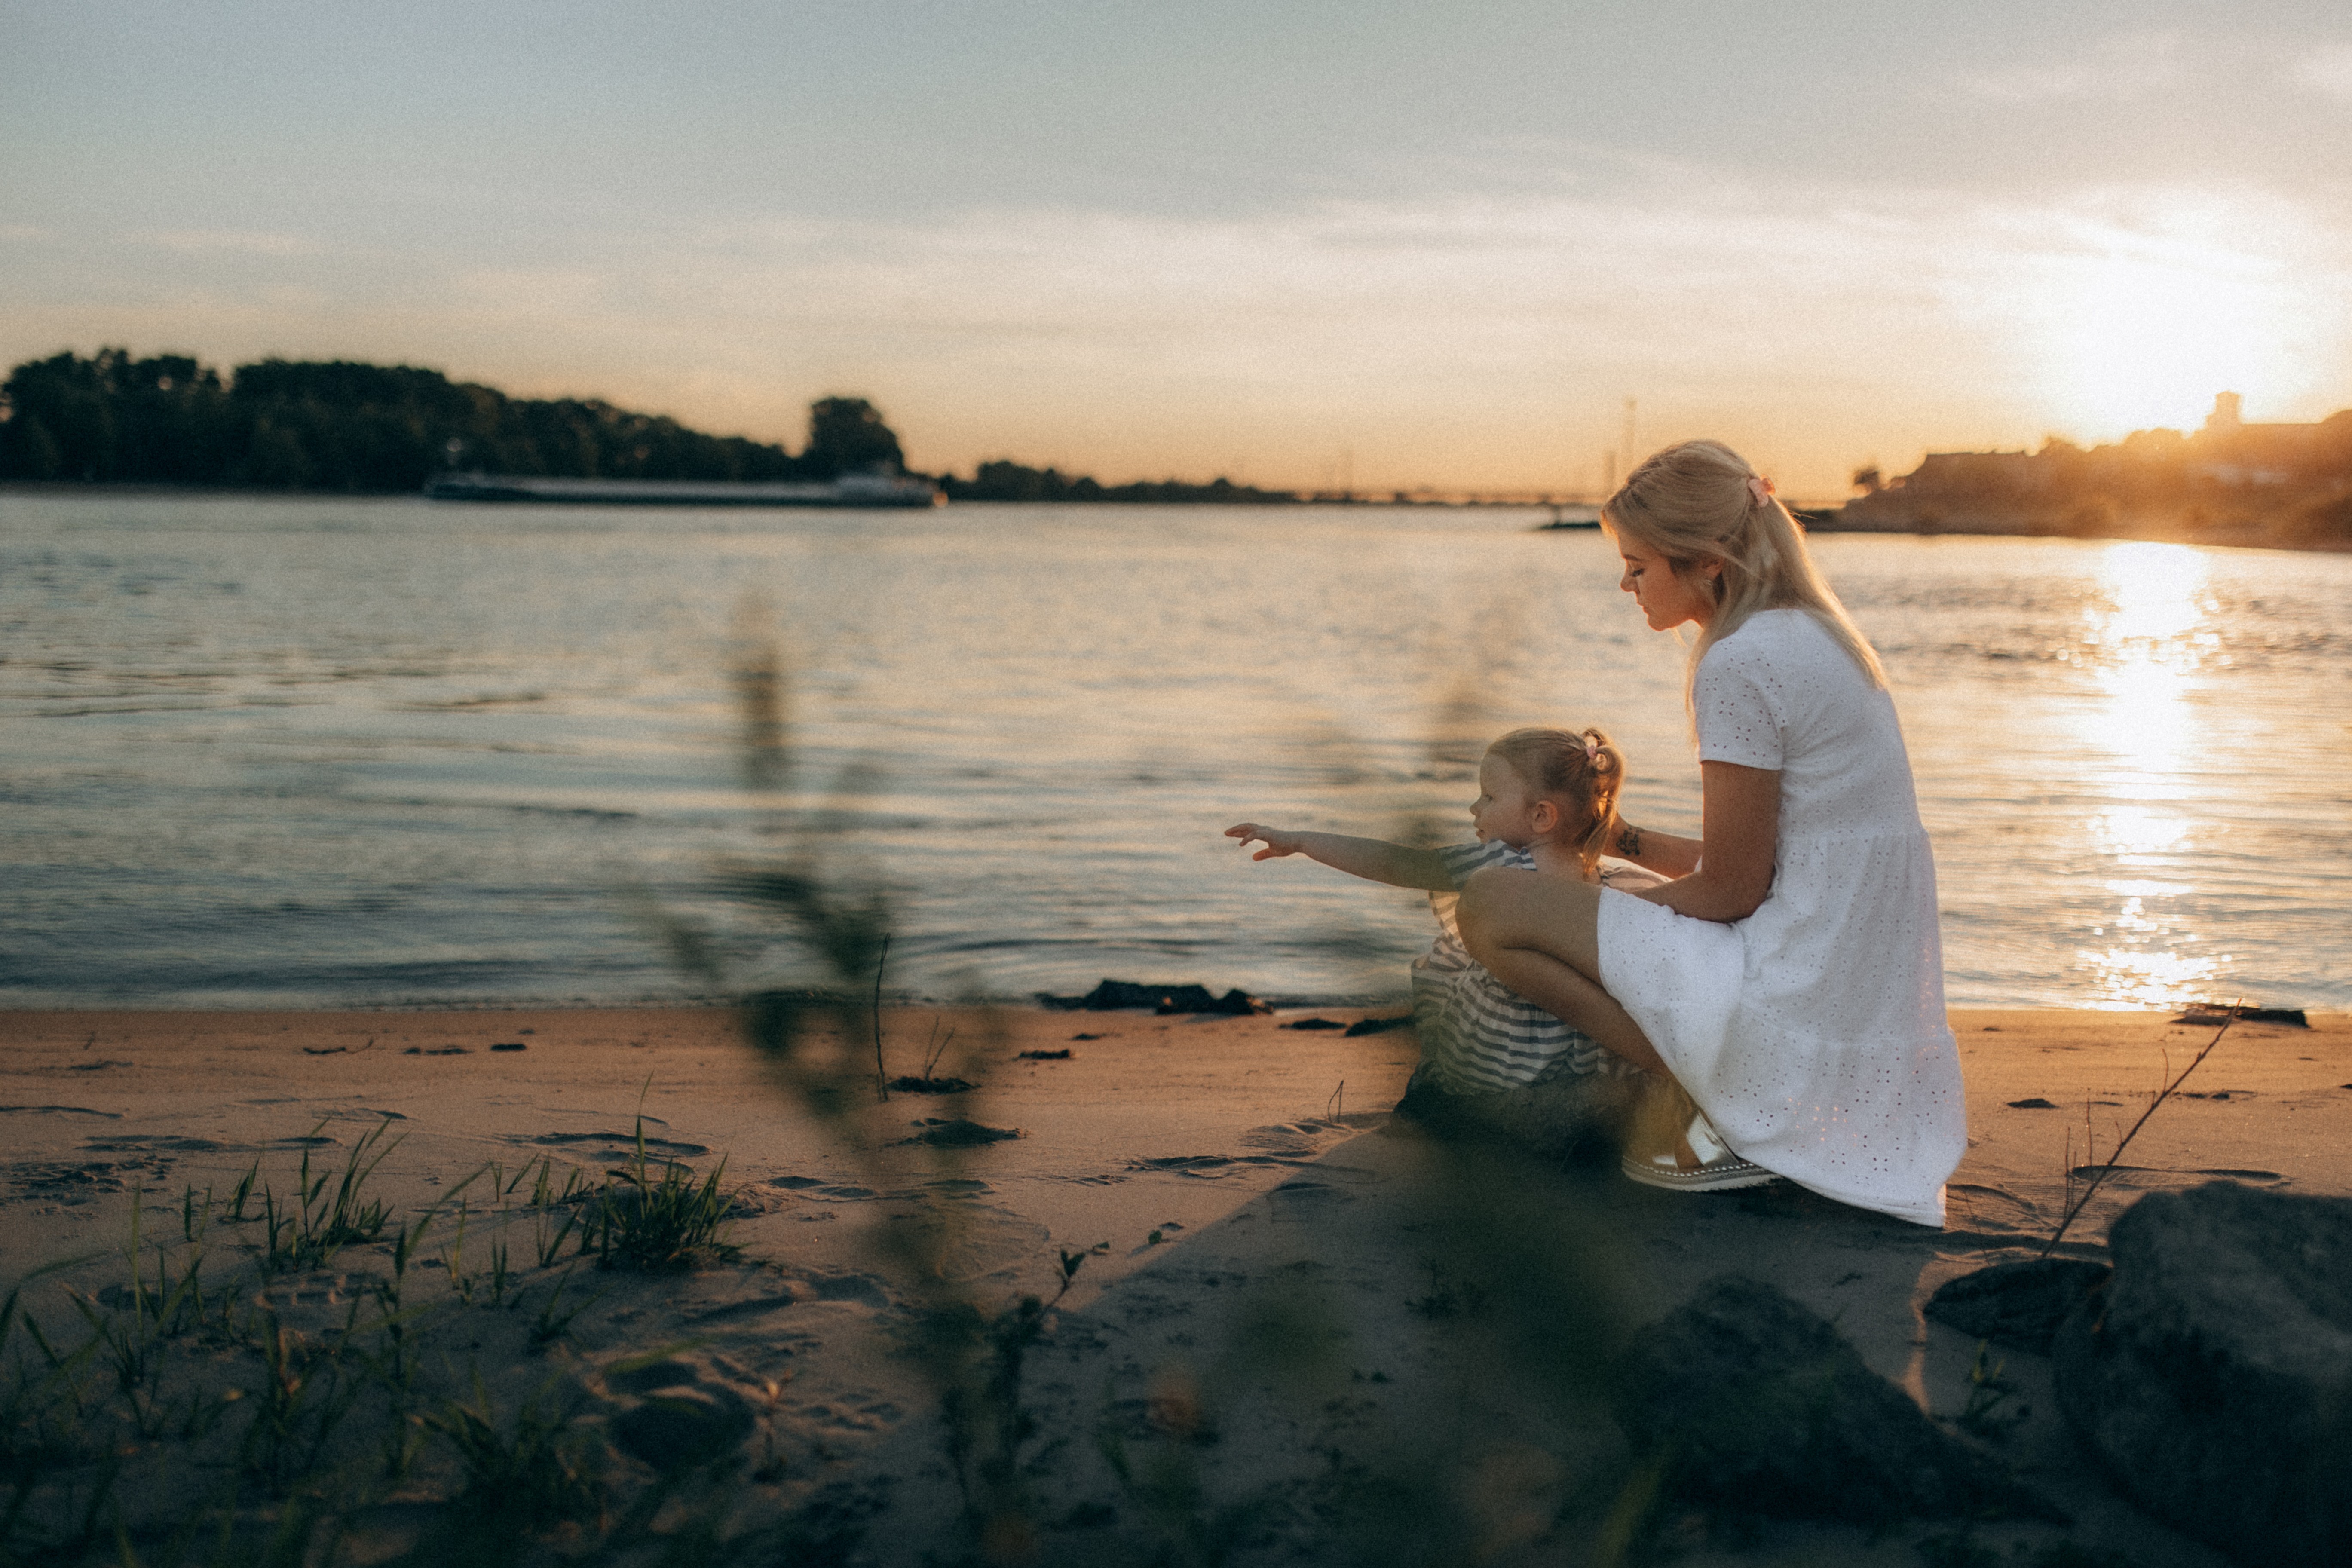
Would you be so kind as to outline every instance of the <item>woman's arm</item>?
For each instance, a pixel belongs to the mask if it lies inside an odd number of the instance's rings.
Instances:
[[[1455,888],[1441,857],[1434,850],[1418,849],[1374,839],[1327,833],[1289,831],[1248,822],[1226,829],[1226,836],[1241,839],[1244,846],[1253,841],[1263,841],[1266,847],[1252,856],[1258,860],[1302,853],[1320,863],[1364,879],[1396,886],[1446,892]]]
[[[1621,822],[1619,830],[1603,851],[1669,878],[1685,877],[1698,868],[1704,841],[1643,828]]]
[[[1776,859],[1780,772],[1721,762],[1701,762],[1704,863],[1679,879],[1633,894],[1697,918],[1724,922],[1745,919],[1761,904],[1770,889]]]

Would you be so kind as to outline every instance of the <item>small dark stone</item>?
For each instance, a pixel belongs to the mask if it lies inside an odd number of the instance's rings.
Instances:
[[[717,1459],[739,1444],[751,1430],[754,1419],[743,1402],[727,1391],[691,1384],[665,1388],[611,1418],[610,1429],[614,1446],[658,1470],[675,1473]]]
[[[1337,1021],[1318,1016],[1282,1024],[1278,1027],[1290,1030],[1315,1031],[1345,1030],[1349,1026]]]
[[[949,1119],[928,1119],[920,1124],[923,1130],[902,1142],[926,1144],[936,1147],[970,1147],[1021,1138],[1024,1134],[1017,1129],[993,1128],[961,1118]]]
[[[1411,1013],[1389,1017],[1360,1019],[1347,1028],[1345,1037],[1355,1037],[1378,1034],[1412,1026],[1413,1018]]]
[[[1668,1459],[1671,1495],[1751,1513],[1885,1524],[1905,1519],[2009,1515],[2065,1521],[2054,1507],[2021,1485],[2000,1464],[1934,1424],[1905,1394],[1872,1371],[1829,1323],[1769,1285],[1729,1276],[1635,1337],[1624,1359],[1615,1403],[1619,1421],[1638,1450]]]
[[[1050,1060],[1067,1060],[1073,1058],[1074,1052],[1067,1048],[1047,1050],[1044,1049],[1025,1050],[1018,1053],[1017,1059],[1045,1061]],[[1083,1036],[1079,1038],[1095,1038],[1090,1036]]]
[[[2218,1026],[2231,1020],[2305,1028],[2310,1027],[2305,1009],[2294,1009],[2194,1005],[2171,1021],[2177,1024],[2192,1026]]]
[[[1999,1263],[1948,1280],[1929,1298],[1924,1315],[1966,1334],[2046,1354],[2060,1323],[2088,1293],[2104,1284],[2110,1273],[2107,1265],[2087,1260],[2051,1258]]]
[[[488,1048],[493,1052],[520,1052],[527,1049],[526,1044],[519,1041],[494,1043]]]
[[[2060,1109],[2055,1103],[2043,1098],[2034,1097],[2005,1103],[2011,1109]]]
[[[959,1077],[921,1077],[903,1075],[889,1080],[888,1087],[891,1090],[909,1093],[940,1095],[967,1092],[977,1086]]]
[[[1198,984],[1150,984],[1106,979],[1084,997],[1069,997],[1037,992],[1037,1000],[1046,1007],[1063,1010],[1109,1010],[1146,1008],[1161,1015],[1199,1014],[1238,1016],[1271,1011],[1271,1007],[1236,988],[1220,998]]]
[[[2352,1199],[2294,1196],[2219,1181],[2184,1193],[2152,1194],[2132,1205],[2109,1228],[2113,1277],[2068,1316],[2052,1345],[2056,1392],[2070,1421],[2142,1507],[2186,1532],[2249,1564],[2352,1562]]]

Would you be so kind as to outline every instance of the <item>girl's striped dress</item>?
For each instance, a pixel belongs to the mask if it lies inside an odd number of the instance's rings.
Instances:
[[[1425,1062],[1439,1086],[1454,1093],[1474,1095],[1499,1092],[1572,1075],[1636,1077],[1637,1070],[1555,1016],[1507,990],[1463,947],[1454,919],[1456,892],[1432,892],[1429,900],[1442,930],[1430,952],[1412,963],[1413,1013]],[[1439,851],[1456,889],[1475,870],[1494,866],[1533,870],[1531,856],[1499,841],[1442,847]],[[1630,863],[1606,862],[1601,883],[1630,891],[1664,880]]]

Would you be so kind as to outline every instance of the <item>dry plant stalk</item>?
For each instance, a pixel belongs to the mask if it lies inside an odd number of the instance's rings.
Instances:
[[[2080,1214],[2087,1207],[2107,1174],[2111,1173],[2126,1150],[2158,1108],[2174,1094],[2219,1044],[2237,1019],[2239,1004],[2234,1003],[2214,1036],[2179,1074],[2164,1086],[2112,1151],[2105,1164],[2095,1167],[2080,1197],[2071,1201],[2053,1236],[2038,1256],[2043,1258],[2050,1257]],[[2069,1172],[2070,1186],[2073,1167],[2070,1155]]]

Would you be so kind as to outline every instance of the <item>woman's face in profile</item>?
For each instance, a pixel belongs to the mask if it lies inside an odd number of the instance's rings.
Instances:
[[[1717,605],[1710,589],[1710,562],[1697,562],[1679,573],[1666,557],[1639,541],[1610,531],[1610,537],[1617,546],[1623,564],[1620,588],[1634,595],[1651,628],[1663,631],[1686,624],[1705,625]]]

